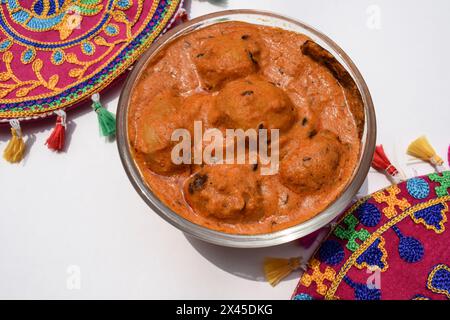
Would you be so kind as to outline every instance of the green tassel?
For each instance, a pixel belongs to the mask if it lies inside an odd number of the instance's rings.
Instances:
[[[100,102],[100,98],[99,94],[94,94],[92,97],[93,103],[92,107],[97,114],[100,130],[101,135],[106,137],[115,135],[116,131],[116,122],[115,115],[103,107]]]

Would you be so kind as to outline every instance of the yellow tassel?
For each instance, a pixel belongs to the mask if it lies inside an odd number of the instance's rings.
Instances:
[[[264,262],[264,271],[266,279],[272,286],[276,286],[280,281],[294,271],[302,267],[302,259],[299,257],[295,258],[286,259],[280,258],[266,258]]]
[[[407,153],[412,156],[431,163],[436,166],[441,166],[445,163],[439,155],[438,155],[425,136],[421,136],[410,144],[408,148]]]
[[[18,163],[23,159],[25,150],[25,144],[23,140],[20,124],[18,120],[15,119],[10,121],[12,137],[4,151],[3,155],[4,159],[11,163]]]

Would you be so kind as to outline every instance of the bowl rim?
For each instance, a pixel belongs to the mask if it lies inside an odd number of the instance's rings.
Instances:
[[[130,181],[137,192],[152,210],[165,220],[180,230],[196,238],[216,245],[239,248],[258,248],[274,246],[289,242],[307,235],[325,226],[334,220],[349,204],[364,182],[370,168],[376,144],[376,117],[372,99],[368,88],[361,74],[356,66],[346,53],[330,38],[314,28],[298,20],[267,11],[248,9],[241,9],[237,10],[224,10],[200,16],[177,26],[162,35],[144,52],[128,75],[120,95],[117,111],[117,145],[122,164]],[[291,227],[270,233],[251,235],[230,234],[210,229],[192,222],[182,217],[165,205],[150,189],[145,182],[131,154],[128,133],[128,108],[133,87],[136,81],[141,75],[151,57],[163,47],[181,35],[194,30],[196,25],[210,20],[232,15],[253,15],[277,19],[297,26],[309,32],[333,49],[333,54],[352,76],[362,96],[365,113],[364,133],[361,140],[364,140],[358,165],[354,170],[353,176],[338,198],[329,204],[327,208],[310,219]],[[219,23],[222,21],[213,22],[203,26]]]

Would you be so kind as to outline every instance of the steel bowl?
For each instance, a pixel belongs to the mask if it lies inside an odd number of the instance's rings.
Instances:
[[[349,204],[364,182],[370,167],[376,143],[376,119],[372,100],[366,83],[355,65],[345,52],[333,41],[327,36],[308,25],[299,21],[270,12],[251,10],[227,10],[206,15],[193,19],[172,29],[159,38],[140,58],[129,75],[121,92],[117,114],[117,138],[119,154],[125,170],[133,186],[150,208],[169,223],[186,233],[207,242],[223,246],[245,248],[252,248],[273,246],[292,241],[305,236],[319,229],[334,220]],[[128,133],[128,113],[131,94],[135,85],[150,60],[174,39],[196,30],[224,21],[240,21],[257,24],[276,27],[305,34],[332,54],[346,69],[353,78],[361,94],[365,111],[365,125],[362,137],[362,148],[359,162],[349,183],[339,197],[324,210],[309,220],[283,230],[265,234],[249,235],[230,234],[216,231],[193,223],[185,219],[170,209],[161,201],[157,198],[144,181],[139,169],[132,156]]]

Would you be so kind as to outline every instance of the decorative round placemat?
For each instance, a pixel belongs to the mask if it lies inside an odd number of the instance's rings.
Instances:
[[[171,24],[177,11],[182,4],[181,0],[38,0],[31,1],[16,0],[0,0],[0,123],[13,119],[27,119],[41,117],[51,114],[55,110],[70,106],[103,89],[128,68],[151,43],[162,32]]]
[[[392,185],[357,202],[346,211],[339,222],[313,256],[301,278],[293,296],[294,300],[328,299],[363,300],[450,299],[450,252],[447,247],[450,242],[450,233],[447,229],[447,224],[450,200],[450,171],[446,171],[441,174],[435,173],[425,176],[413,178],[399,184]]]

